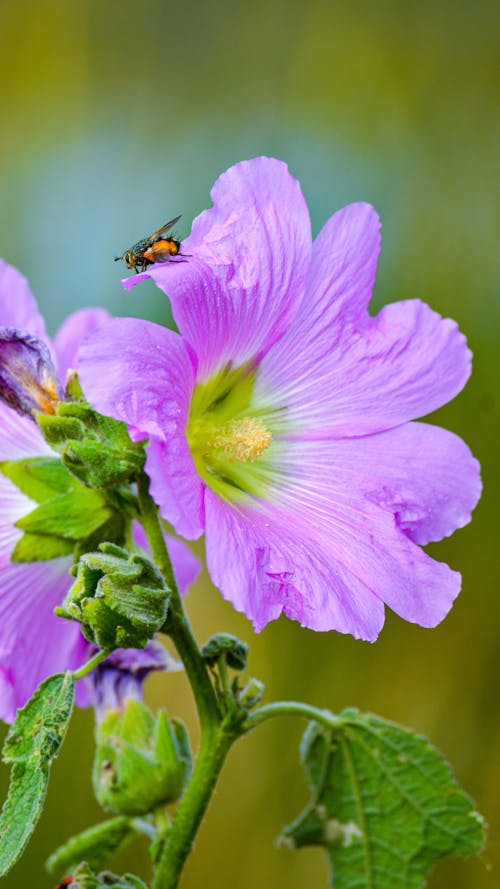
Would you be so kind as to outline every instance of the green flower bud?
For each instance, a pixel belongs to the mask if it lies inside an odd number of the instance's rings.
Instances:
[[[243,689],[240,689],[238,693],[238,703],[241,709],[250,710],[260,703],[265,689],[264,683],[255,678],[251,678]]]
[[[173,802],[180,796],[191,769],[191,759],[186,729],[180,721],[169,720],[165,712],[160,711],[156,719],[144,702],[128,699],[122,711],[110,711],[97,729],[97,747],[93,775],[94,789],[98,800],[105,809],[117,814],[132,816],[145,815],[157,807]]]
[[[70,472],[88,487],[99,489],[112,488],[133,481],[144,465],[145,455],[144,444],[131,442],[125,423],[99,414],[85,400],[59,402],[52,416],[42,415],[38,417],[39,426],[47,442],[61,453],[63,462]],[[76,379],[72,384],[73,390],[77,384]]]
[[[85,637],[103,650],[112,650],[118,648],[144,648],[147,643],[164,624],[166,620],[170,591],[158,569],[146,557],[136,554],[130,555],[127,551],[113,544],[103,542],[97,552],[85,553],[73,570],[77,577],[61,607],[54,609],[57,615],[81,622]]]
[[[203,647],[201,651],[202,657],[209,667],[214,667],[221,656],[224,656],[229,667],[236,670],[244,670],[246,666],[248,651],[248,646],[234,635],[227,633],[220,633],[211,637]]]

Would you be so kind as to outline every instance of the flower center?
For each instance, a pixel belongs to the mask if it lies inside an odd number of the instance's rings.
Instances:
[[[233,419],[219,428],[211,443],[214,451],[222,451],[228,462],[238,461],[243,462],[254,462],[270,446],[272,439],[272,435],[261,419],[246,417],[242,419]]]
[[[252,406],[253,375],[243,368],[237,371],[228,368],[214,378],[196,387],[192,400],[187,430],[188,443],[199,474],[213,490],[226,499],[232,499],[249,494],[262,495],[265,485],[267,457],[273,438],[272,433],[262,418]]]

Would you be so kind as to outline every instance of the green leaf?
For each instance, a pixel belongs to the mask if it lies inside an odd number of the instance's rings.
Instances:
[[[332,868],[332,884],[337,889],[419,889],[425,885],[425,877],[433,862],[445,856],[466,856],[481,850],[484,840],[485,826],[470,797],[461,790],[442,755],[423,737],[372,715],[364,715],[350,709],[339,714],[337,727],[327,729],[314,722],[308,726],[301,744],[301,760],[307,772],[313,796],[312,802],[292,825],[284,829],[284,840],[295,848],[305,845],[324,845]]]
[[[34,829],[42,811],[48,784],[50,766],[60,749],[72,711],[74,698],[74,678],[70,672],[50,677],[42,683],[33,696],[18,713],[15,722],[7,736],[2,753],[3,761],[13,763],[8,794],[0,815],[0,876],[4,875],[21,855]]]
[[[48,771],[37,766],[23,765],[18,763],[12,768],[9,790],[0,815],[0,877],[6,874],[22,854],[30,838],[42,812],[48,784]]]
[[[111,516],[110,508],[99,493],[81,486],[79,486],[70,492],[58,495],[36,507],[33,511],[19,520],[16,524],[21,530],[36,534],[52,535],[75,541],[87,536],[103,525]]]
[[[125,817],[116,817],[93,826],[68,840],[55,851],[49,858],[46,864],[47,870],[54,876],[63,876],[82,861],[86,861],[91,867],[97,870],[103,867],[113,855],[127,844],[136,834],[130,820]]]
[[[62,538],[49,535],[37,534],[33,534],[25,532],[22,537],[18,540],[11,554],[11,561],[19,562],[45,561],[63,556],[70,555],[74,552],[75,546],[75,542],[71,540],[66,540]]]
[[[16,485],[20,490],[37,503],[41,503],[57,494],[68,492],[74,484],[74,480],[59,458],[52,458],[42,457],[9,461],[5,461],[0,464],[0,471]]]

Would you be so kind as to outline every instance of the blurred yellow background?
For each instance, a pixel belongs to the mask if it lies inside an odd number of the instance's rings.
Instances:
[[[459,778],[491,825],[489,846],[479,859],[438,864],[429,884],[432,889],[487,889],[499,885],[498,791],[500,786],[497,542],[494,538],[495,433],[494,322],[494,141],[493,122],[495,22],[494,4],[421,0],[365,2],[270,0],[166,3],[161,0],[74,0],[0,0],[0,70],[2,123],[0,145],[0,255],[26,273],[52,331],[72,309],[91,304],[106,305],[114,314],[143,316],[165,322],[169,318],[164,296],[149,282],[125,295],[112,257],[177,213],[184,214],[177,232],[187,235],[192,217],[209,205],[209,190],[216,176],[234,161],[265,153],[286,160],[308,199],[315,233],[334,210],[355,199],[373,202],[383,219],[383,246],[374,304],[415,296],[458,320],[475,354],[474,375],[462,396],[438,413],[436,421],[462,435],[482,462],[485,492],[471,525],[429,550],[463,572],[463,591],[446,622],[432,632],[405,623],[390,614],[378,643],[370,645],[334,634],[315,634],[282,619],[255,637],[249,623],[226,604],[204,577],[188,599],[189,613],[200,641],[219,629],[235,632],[251,644],[250,673],[265,680],[269,699],[294,697],[337,710],[348,704],[368,709],[425,733],[448,756]],[[305,783],[297,765],[297,745],[303,725],[291,719],[269,723],[234,748],[181,885],[185,889],[321,889],[329,884],[326,862],[318,849],[292,853],[274,845],[282,825],[293,819],[307,798]],[[92,716],[79,712],[52,776],[46,813],[24,858],[1,885],[7,889],[49,889],[55,882],[44,873],[43,860],[61,840],[89,824],[99,814],[90,790]],[[150,681],[148,699],[195,724],[184,678],[178,675]],[[146,850],[138,843],[113,864],[148,876]],[[8,769],[1,767],[0,789],[5,792]]]

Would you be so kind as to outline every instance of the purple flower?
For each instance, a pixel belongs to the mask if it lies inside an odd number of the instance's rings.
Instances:
[[[122,709],[128,699],[142,700],[142,685],[151,672],[164,670],[175,671],[182,667],[157,640],[151,640],[145,649],[117,649],[91,672],[85,681],[90,702],[95,708],[98,721],[102,720],[108,711]]]
[[[52,673],[77,667],[87,658],[89,647],[82,635],[78,624],[55,617],[52,610],[63,601],[73,579],[68,573],[73,559],[66,557],[43,562],[15,563],[10,561],[11,554],[22,533],[15,523],[37,505],[3,475],[0,468],[0,719],[12,723],[17,709],[25,703],[40,682]],[[0,323],[37,336],[47,345],[62,380],[75,362],[76,353],[80,340],[110,317],[103,309],[86,309],[75,313],[66,320],[51,343],[46,333],[44,323],[27,283],[17,270],[0,261]],[[0,401],[0,461],[46,456],[57,456],[46,443],[36,423],[28,415],[21,415]],[[174,541],[172,552],[174,567],[183,589],[196,578],[199,568],[196,558],[181,541]],[[146,546],[138,525],[133,534],[138,546]],[[79,702],[84,703],[85,695],[81,690]]]
[[[443,620],[460,588],[460,575],[423,552],[418,545],[440,539],[467,523],[480,493],[479,466],[459,437],[436,426],[412,422],[450,400],[462,389],[470,373],[470,352],[454,321],[442,318],[418,299],[388,305],[374,318],[368,312],[380,243],[380,222],[372,207],[358,202],[334,213],[312,244],[308,212],[299,185],[281,161],[258,157],[232,167],[218,179],[212,191],[213,207],[199,216],[182,248],[189,261],[155,266],[123,282],[127,288],[150,276],[169,296],[180,335],[149,322],[118,318],[104,325],[82,345],[79,368],[84,391],[97,409],[126,421],[137,437],[148,437],[147,464],[156,501],[180,534],[193,539],[205,531],[208,570],[226,598],[251,618],[257,630],[282,613],[317,631],[333,629],[374,641],[384,622],[384,603],[405,619],[430,628]]]

